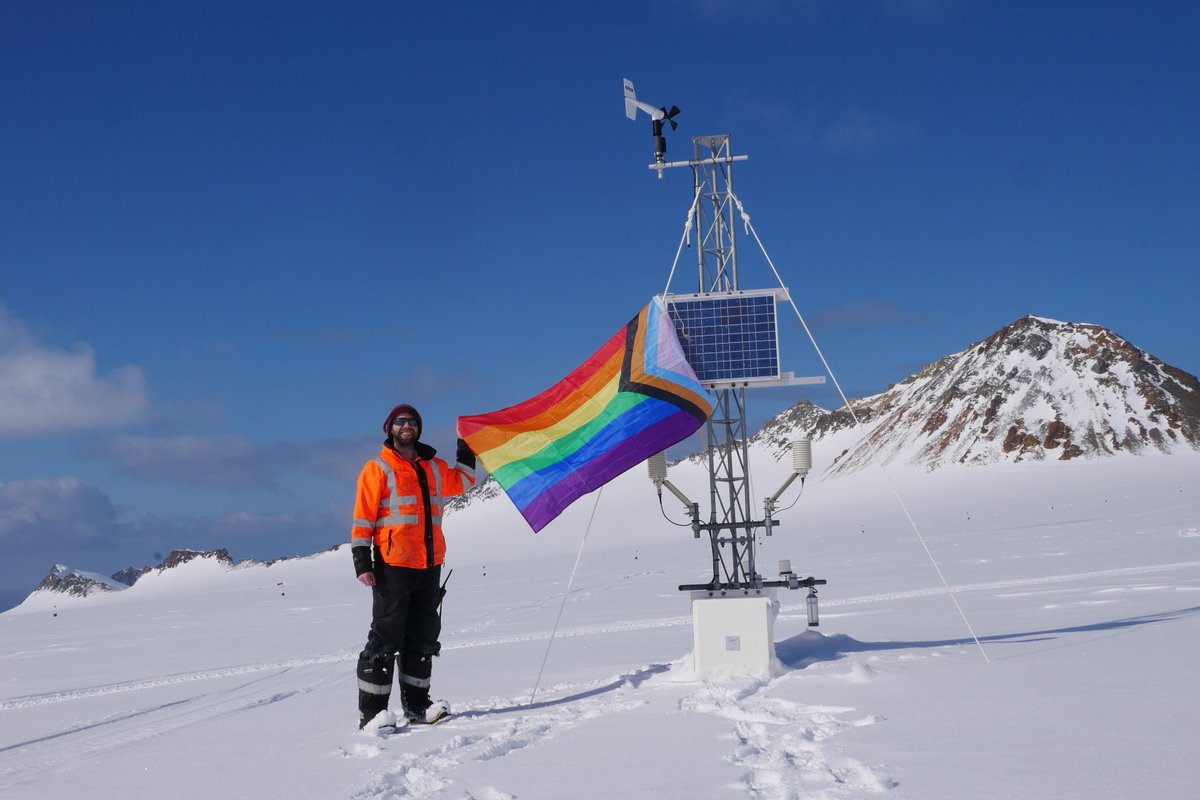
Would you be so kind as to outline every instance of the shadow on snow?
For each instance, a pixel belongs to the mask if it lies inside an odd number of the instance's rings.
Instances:
[[[967,637],[921,641],[897,641],[861,642],[843,634],[825,636],[815,631],[806,631],[775,644],[776,655],[783,664],[793,669],[801,669],[813,663],[837,660],[850,653],[973,645],[974,639]],[[1187,608],[1076,626],[985,636],[979,638],[980,643],[1001,643],[1008,644],[1058,641],[1063,635],[1096,632],[1123,632],[1145,625],[1171,621],[1200,612],[1200,605]],[[1011,658],[1029,655],[1031,650],[1002,657]],[[1057,646],[1066,646],[1070,642],[1063,642]]]
[[[671,664],[653,664],[622,675],[603,685],[562,697],[530,703],[456,712],[453,718],[458,719],[480,718],[519,711],[531,711],[569,704],[608,693],[626,686],[636,688],[652,676],[668,671]]]

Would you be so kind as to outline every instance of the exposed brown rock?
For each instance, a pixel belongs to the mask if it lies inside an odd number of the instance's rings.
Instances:
[[[947,463],[975,464],[1054,458],[1065,460],[1186,447],[1200,450],[1200,383],[1195,376],[1164,363],[1101,326],[1025,316],[961,352],[937,359],[879,395],[852,401],[850,407],[827,413],[805,402],[772,419],[757,436],[782,456],[790,440],[801,434],[817,440],[858,424],[865,428],[861,440],[835,460],[831,473],[849,472],[897,458],[932,469]]]

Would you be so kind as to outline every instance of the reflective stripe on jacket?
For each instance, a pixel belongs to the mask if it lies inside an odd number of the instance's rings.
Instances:
[[[459,464],[452,468],[427,445],[417,443],[417,461],[409,462],[385,444],[379,456],[364,464],[358,479],[351,542],[353,548],[375,546],[385,563],[399,567],[425,568],[444,563],[445,544],[441,526],[445,500],[464,493],[475,485],[474,471]]]

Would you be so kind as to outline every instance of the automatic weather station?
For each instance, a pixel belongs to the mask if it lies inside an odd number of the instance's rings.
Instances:
[[[772,536],[780,499],[798,477],[801,484],[811,468],[811,441],[803,438],[792,443],[792,472],[775,492],[761,500],[761,516],[757,516],[752,502],[746,416],[746,390],[766,387],[825,383],[825,377],[797,377],[781,370],[776,306],[782,302],[794,305],[781,279],[773,288],[744,288],[740,281],[735,223],[739,214],[748,232],[754,229],[733,190],[733,165],[749,157],[732,154],[729,135],[692,137],[693,157],[685,161],[667,162],[663,122],[677,130],[678,107],[657,107],[637,99],[632,81],[624,79],[625,116],[634,121],[641,110],[651,118],[655,161],[649,166],[661,180],[666,169],[689,167],[693,175],[692,199],[679,249],[662,298],[689,363],[703,387],[713,396],[713,410],[705,425],[709,500],[707,518],[696,503],[668,479],[665,452],[648,459],[649,474],[662,501],[664,487],[684,505],[695,538],[709,538],[713,573],[707,583],[679,585],[679,590],[691,593],[696,674],[733,668],[769,676],[774,656],[773,624],[778,611],[777,590],[807,589],[808,625],[819,624],[816,588],[826,580],[799,576],[788,561],[779,561],[778,578],[766,580],[757,568],[755,551],[758,534]],[[696,231],[696,292],[675,295],[669,290],[683,245]]]

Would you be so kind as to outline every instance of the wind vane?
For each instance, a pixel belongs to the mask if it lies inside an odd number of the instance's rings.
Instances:
[[[680,113],[680,109],[673,104],[669,110],[665,107],[656,107],[637,99],[632,81],[626,78],[623,79],[625,112],[628,119],[635,120],[638,108],[650,116],[652,123],[652,132],[654,143],[654,154],[656,164],[660,165],[664,164],[664,156],[667,149],[665,139],[662,134],[664,120],[670,124],[672,130],[677,130],[678,124],[674,118]],[[658,167],[658,177],[662,179],[662,168]]]

